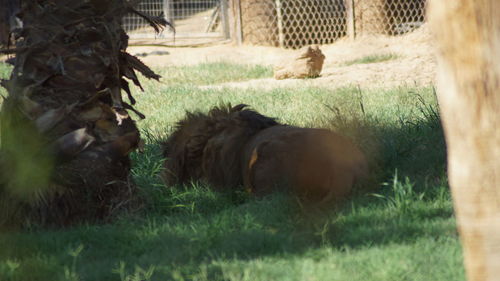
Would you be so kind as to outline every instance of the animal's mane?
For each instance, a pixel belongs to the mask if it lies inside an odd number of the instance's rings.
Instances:
[[[208,113],[196,112],[186,112],[185,118],[177,122],[174,131],[163,145],[164,156],[168,158],[166,162],[165,178],[169,184],[181,183],[191,180],[203,179],[217,187],[235,186],[242,183],[240,168],[241,151],[246,142],[259,131],[280,124],[273,118],[267,117],[253,110],[249,109],[247,105],[241,104],[234,106],[227,104],[212,108]]]

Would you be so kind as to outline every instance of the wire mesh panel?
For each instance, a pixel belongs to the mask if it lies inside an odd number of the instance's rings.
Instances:
[[[175,33],[170,29],[166,29],[160,34],[155,34],[148,24],[141,18],[135,15],[129,15],[125,17],[123,22],[125,29],[131,38],[135,39],[156,38],[169,39],[175,42],[190,39],[192,43],[197,43],[197,40],[211,38],[215,40],[223,38],[224,33],[222,21],[224,18],[221,2],[226,0],[144,0],[138,5],[138,10],[147,14],[154,15],[158,15],[163,14],[168,21],[175,27]]]
[[[345,7],[342,0],[241,0],[241,13],[243,41],[247,43],[262,45],[280,46],[290,48],[299,48],[305,45],[312,44],[324,44],[333,42],[338,38],[344,36],[346,31],[346,15]]]
[[[400,35],[411,31],[422,25],[424,21],[426,0],[352,0],[354,3],[355,25],[355,31],[357,36],[362,35],[373,34]]]
[[[258,45],[264,45],[279,46],[278,29],[277,12],[275,2],[275,0],[241,0],[240,6],[241,8],[241,19],[243,42]]]
[[[189,33],[194,34],[211,33],[216,32],[221,33],[220,16],[220,0],[174,0],[169,1],[170,5],[169,12],[170,13],[169,18],[174,24],[176,31],[180,35]]]
[[[426,0],[232,0],[240,1],[241,31],[245,43],[263,45],[280,46],[290,48],[299,48],[305,45],[314,44],[324,44],[331,43],[340,37],[345,36],[348,31],[350,35],[357,36],[372,34],[398,35],[412,31],[422,25],[424,21]]]
[[[346,20],[345,7],[342,0],[298,0],[294,1],[282,1],[281,5],[282,23],[283,43],[283,47],[298,48],[311,44],[326,44],[334,42],[338,38],[345,36],[346,28]]]
[[[389,26],[387,32],[390,35],[397,35],[406,33],[412,31],[417,28],[421,26],[424,22],[425,18],[425,10],[426,0],[388,0],[386,4],[385,12],[385,16],[387,17]]]
[[[124,28],[127,32],[131,38],[155,38],[155,34],[154,31],[144,19],[136,15],[132,14],[129,14],[123,18],[123,24]],[[144,0],[138,4],[137,10],[144,13],[151,15],[159,15],[164,13],[164,5],[163,0]],[[163,34],[159,35],[163,37]]]

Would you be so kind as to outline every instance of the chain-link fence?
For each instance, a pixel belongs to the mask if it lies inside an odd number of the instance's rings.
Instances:
[[[425,16],[425,10],[426,0],[350,0],[353,4],[354,20],[354,29],[356,35],[374,34],[399,35],[409,32],[419,27],[423,24]]]
[[[131,14],[124,18],[123,24],[126,31],[132,39],[150,39],[155,38],[172,43],[189,44],[193,44],[223,39],[226,37],[225,22],[227,22],[227,18],[223,8],[226,0],[143,0],[136,9],[142,12],[151,15],[158,15],[163,14],[166,19],[175,27],[175,31],[168,28],[159,34],[155,34],[147,22],[135,15]]]
[[[189,44],[212,41],[228,38],[230,28],[232,36],[241,42],[249,44],[279,46],[287,48],[298,48],[311,44],[329,44],[342,37],[347,36],[353,37],[373,34],[400,35],[411,31],[422,25],[424,21],[426,0],[145,0],[140,3],[139,10],[146,13],[156,15],[163,13],[169,22],[175,26],[176,33],[169,29],[165,30],[162,34],[156,35],[142,18],[132,15],[124,18],[124,25],[131,38],[157,38],[168,39],[172,42],[180,42]],[[228,4],[231,12],[228,17]]]
[[[352,37],[373,34],[398,35],[406,33],[419,27],[424,22],[425,6],[426,0],[235,0],[231,2],[238,2],[239,14],[241,18],[240,30],[243,43],[277,46],[288,48],[298,48],[311,44],[327,44],[347,35]]]
[[[346,25],[345,8],[343,0],[296,0],[292,1],[288,0],[241,0],[241,8],[242,36],[244,42],[253,44],[278,46],[294,48],[310,44],[326,44],[331,43],[336,39],[345,35],[346,31]]]

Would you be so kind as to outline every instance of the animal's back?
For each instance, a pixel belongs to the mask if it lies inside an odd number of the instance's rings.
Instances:
[[[246,145],[243,160],[243,174],[245,187],[258,195],[268,194],[277,186],[285,186],[290,188],[302,198],[313,201],[326,201],[343,199],[350,191],[353,184],[366,176],[368,172],[367,164],[364,154],[348,139],[328,130],[321,129],[301,128],[286,126],[276,126],[264,130],[253,137]]]

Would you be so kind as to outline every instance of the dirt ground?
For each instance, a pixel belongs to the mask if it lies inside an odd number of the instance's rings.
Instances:
[[[363,88],[380,87],[390,87],[406,85],[415,85],[424,86],[434,84],[436,68],[435,52],[428,29],[425,25],[413,32],[402,36],[391,37],[387,36],[365,37],[354,40],[342,39],[330,45],[323,45],[321,48],[326,57],[321,76],[315,79],[297,80],[299,79],[277,80],[270,78],[228,83],[206,87],[262,87],[269,88],[302,85],[332,87],[333,88],[351,85],[359,86]],[[294,51],[271,47],[253,46],[236,46],[232,44],[221,44],[207,47],[179,48],[134,46],[128,49],[132,54],[141,53],[150,53],[156,51],[168,52],[168,54],[158,55],[153,54],[140,58],[150,66],[165,67],[175,65],[192,65],[204,62],[215,62],[226,61],[238,63],[272,65],[279,61],[293,56]],[[367,64],[357,64],[346,66],[345,62],[360,58],[368,55],[385,54],[397,54],[397,59],[382,62]]]
[[[243,88],[248,87],[265,88],[299,86],[317,86],[334,88],[352,85],[364,88],[385,88],[410,85],[426,86],[434,84],[435,80],[436,66],[435,51],[432,38],[426,25],[413,32],[402,36],[383,36],[359,38],[355,40],[341,39],[333,44],[320,46],[326,57],[321,76],[315,79],[301,80],[297,79],[277,80],[272,78],[258,79],[240,82],[233,82],[216,85],[204,86],[207,87],[232,87]],[[145,53],[149,55],[140,58],[147,64],[156,67],[166,67],[176,65],[192,65],[207,62],[219,62],[224,61],[245,64],[258,64],[271,66],[279,61],[291,58],[296,51],[273,47],[253,46],[237,46],[231,43],[200,47],[130,46],[128,51],[133,54]],[[366,64],[357,64],[346,66],[345,62],[375,54],[394,54],[399,56],[395,59],[382,62]],[[3,56],[0,61],[7,57]]]

